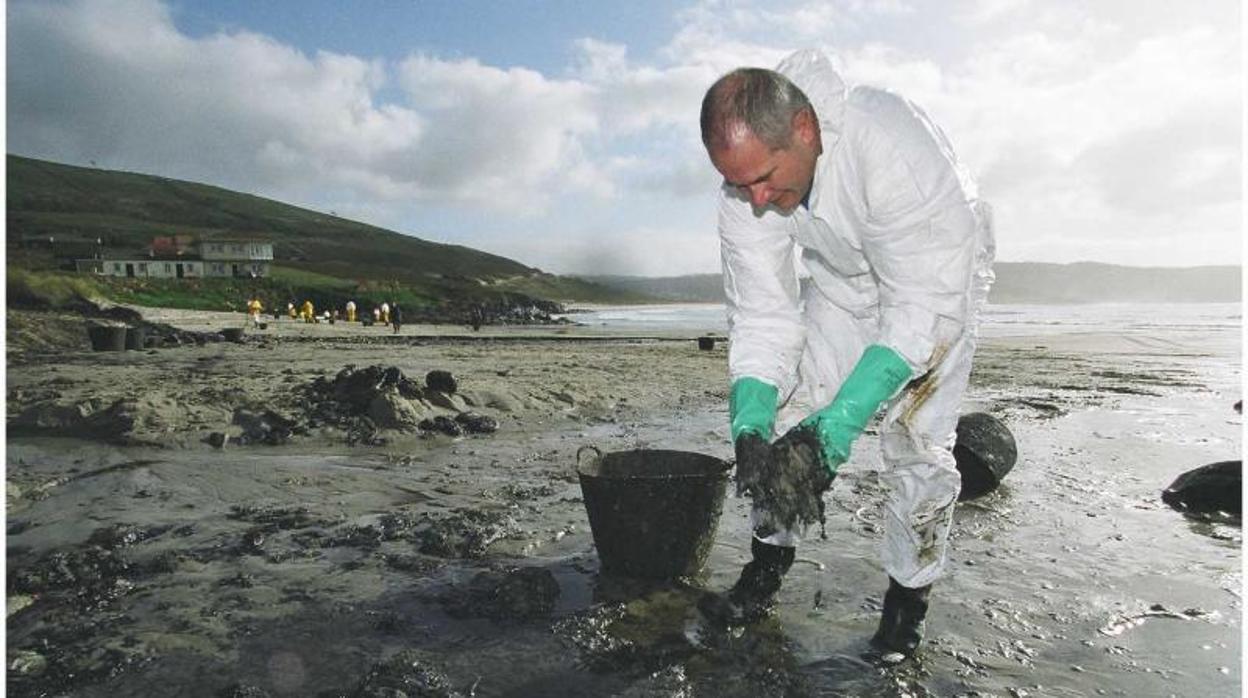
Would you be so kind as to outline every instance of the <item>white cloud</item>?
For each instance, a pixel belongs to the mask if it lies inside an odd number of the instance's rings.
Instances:
[[[15,151],[33,156],[160,173],[300,199],[335,185],[352,185],[352,171],[373,171],[389,186],[396,182],[385,174],[422,140],[425,126],[415,111],[374,104],[374,94],[385,79],[381,64],[324,52],[309,57],[257,34],[242,32],[191,39],[177,32],[164,5],[148,0],[112,0],[104,2],[22,3],[9,8],[9,143]]]
[[[634,65],[629,62],[626,47],[590,39],[581,39],[574,43],[579,51],[577,76],[595,88],[595,110],[610,127],[610,135],[617,137],[652,127],[682,129],[686,135],[696,130],[698,108],[705,90],[719,75],[711,66],[683,64],[664,68],[646,65]]]
[[[532,70],[521,68],[502,69],[484,65],[474,59],[447,61],[420,55],[408,58],[398,67],[399,81],[412,108],[427,118],[428,142],[417,152],[411,153],[410,171],[428,192],[485,205],[504,205],[529,212],[541,212],[556,193],[579,189],[599,192],[604,188],[591,163],[585,162],[579,139],[598,130],[599,117],[591,108],[592,88],[580,82],[551,80]]]
[[[961,18],[969,24],[977,25],[989,23],[1031,7],[1031,0],[973,0],[966,9],[962,11]]]
[[[1242,74],[1238,8],[1234,0],[1213,0],[1192,4],[1100,0],[1096,3],[975,0],[952,3],[703,0],[676,14],[673,34],[654,55],[636,56],[623,44],[568,36],[573,59],[563,72],[492,66],[470,57],[447,59],[429,51],[388,61],[327,52],[305,53],[252,31],[230,31],[194,38],[179,32],[161,0],[53,0],[12,2],[8,9],[8,143],[19,154],[210,182],[436,237],[468,241],[535,265],[572,272],[592,263],[618,273],[710,272],[718,267],[712,196],[718,177],[706,161],[697,132],[697,112],[704,90],[717,76],[738,65],[772,66],[796,47],[822,45],[849,80],[893,88],[921,104],[948,135],[997,211],[1000,259],[1066,261],[1076,259],[1189,264],[1225,261],[1239,256]],[[455,223],[458,214],[496,233],[476,238]],[[1177,254],[1158,247],[1175,239],[1184,241]]]

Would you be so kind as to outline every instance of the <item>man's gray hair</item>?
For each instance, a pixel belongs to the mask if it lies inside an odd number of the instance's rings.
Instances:
[[[739,68],[719,78],[708,90],[701,105],[701,129],[703,144],[710,150],[727,144],[734,128],[744,125],[764,144],[773,149],[783,149],[791,142],[793,117],[804,109],[813,109],[804,93],[781,73],[761,68]]]

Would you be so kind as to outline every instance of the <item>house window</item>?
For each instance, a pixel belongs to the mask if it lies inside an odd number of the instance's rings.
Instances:
[[[113,263],[113,269],[114,271],[119,273],[122,271],[122,267],[121,263]]]
[[[167,274],[172,272],[172,264],[168,263],[164,263],[164,270]]]
[[[147,264],[145,263],[139,263],[137,267],[138,271],[141,272],[146,273],[147,269]]]

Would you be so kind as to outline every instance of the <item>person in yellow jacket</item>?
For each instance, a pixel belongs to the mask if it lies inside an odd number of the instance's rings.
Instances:
[[[347,317],[347,321],[353,324],[356,320],[356,305],[353,300],[348,300],[345,306]]]
[[[306,323],[311,323],[315,322],[314,306],[310,300],[305,300],[302,306],[302,310],[301,315]]]
[[[248,313],[253,327],[258,327],[260,315],[263,309],[261,301],[256,297],[251,298],[247,303]]]
[[[383,325],[390,325],[390,306],[387,302],[383,302],[380,307],[380,320]]]

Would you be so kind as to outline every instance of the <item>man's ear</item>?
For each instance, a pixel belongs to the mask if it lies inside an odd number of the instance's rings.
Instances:
[[[810,107],[806,107],[797,112],[792,118],[793,133],[807,145],[812,145],[819,141],[819,126],[815,115],[813,111]]]

